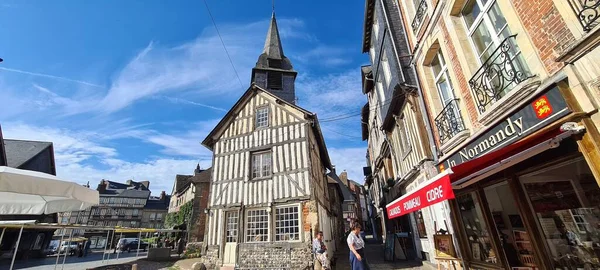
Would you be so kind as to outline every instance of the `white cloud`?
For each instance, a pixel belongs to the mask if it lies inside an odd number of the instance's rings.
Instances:
[[[362,168],[366,166],[366,148],[362,147],[358,147],[354,148],[329,148],[328,151],[333,164],[336,166],[336,171],[338,175],[343,171],[347,171],[349,179],[353,180],[359,183],[364,183],[364,178]]]
[[[53,79],[63,81],[80,84],[88,86],[100,88],[104,88],[104,86],[80,80],[72,79],[64,77],[47,74],[32,72],[16,69],[1,67],[0,66],[0,70],[22,74],[28,75]]]
[[[347,56],[353,51],[351,49],[345,48],[320,44],[307,51],[292,57],[302,63],[308,63],[313,62],[317,63],[322,66],[334,67],[344,65],[351,63],[353,59]]]
[[[93,133],[75,132],[71,130],[32,126],[20,123],[4,123],[3,128],[4,137],[25,140],[49,141],[53,142],[58,176],[66,180],[83,184],[89,182],[93,187],[102,179],[108,179],[119,182],[123,182],[129,179],[142,180],[150,180],[152,189],[156,194],[163,190],[170,192],[176,174],[191,174],[199,159],[180,159],[160,157],[137,162],[132,162],[119,159],[117,149],[103,145],[108,142],[102,140],[103,136]],[[201,166],[205,168],[210,167],[211,159],[205,159],[200,161]],[[94,166],[91,162],[93,158],[103,165]]]
[[[323,130],[324,136],[328,139],[344,139],[359,142],[361,133],[360,128],[360,115],[361,109],[366,101],[362,93],[360,72],[358,69],[320,77],[308,75],[299,78],[296,89],[300,97],[299,101],[299,105],[313,112],[318,114]]]

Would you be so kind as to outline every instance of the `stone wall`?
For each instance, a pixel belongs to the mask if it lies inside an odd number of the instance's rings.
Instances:
[[[297,269],[308,269],[312,268],[312,256],[310,243],[243,243],[238,246],[238,263],[240,268],[249,268],[253,269],[274,268]]]
[[[215,245],[216,246],[207,246],[206,249],[201,258],[202,263],[204,263],[208,270],[209,269],[216,269],[216,265],[220,265],[219,256],[219,251],[220,247]]]

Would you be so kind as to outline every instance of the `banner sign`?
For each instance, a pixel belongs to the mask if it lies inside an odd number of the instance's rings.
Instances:
[[[422,188],[412,193],[401,197],[397,200],[386,207],[388,212],[389,220],[421,209],[446,200],[455,198],[450,181],[449,175],[445,175]]]
[[[559,90],[555,85],[554,87],[539,95],[531,102],[527,104],[522,108],[485,132],[450,156],[438,164],[438,171],[443,172],[444,170],[481,156],[517,141],[570,113],[565,100]]]

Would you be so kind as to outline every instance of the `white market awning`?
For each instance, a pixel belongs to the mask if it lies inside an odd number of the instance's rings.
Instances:
[[[78,211],[83,210],[91,206],[99,204],[99,195],[98,191],[90,189],[76,183],[61,180],[57,177],[49,174],[34,171],[22,170],[4,166],[0,166],[0,215],[37,215],[71,211]]]

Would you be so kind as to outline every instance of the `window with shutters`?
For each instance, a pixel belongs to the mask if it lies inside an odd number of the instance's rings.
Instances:
[[[283,85],[282,77],[283,77],[281,72],[268,72],[267,75],[267,88],[271,90],[281,90],[283,89],[282,85]]]
[[[258,108],[256,112],[256,128],[268,127],[269,119],[269,108],[267,107],[261,107],[263,108]]]

